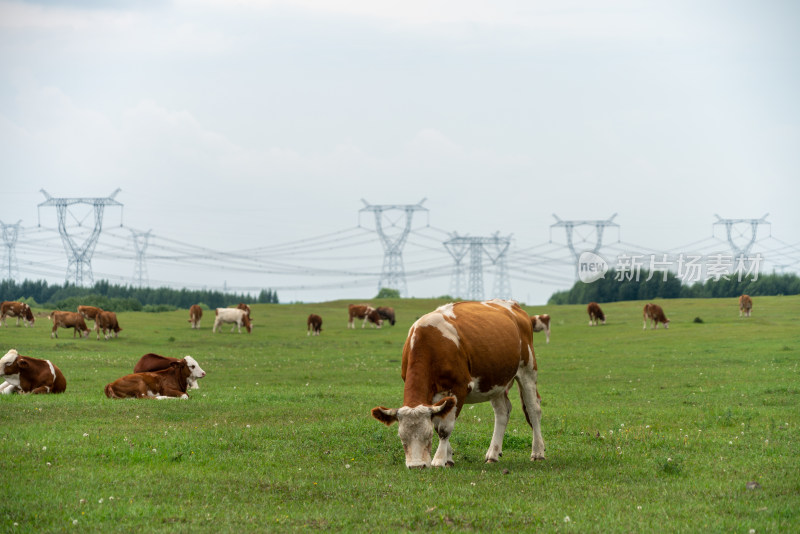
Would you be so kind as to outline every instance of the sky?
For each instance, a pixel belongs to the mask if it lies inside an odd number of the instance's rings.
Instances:
[[[414,205],[425,199],[413,225],[433,227],[410,239],[439,249],[429,264],[444,265],[449,257],[437,241],[454,232],[462,236],[511,236],[511,250],[527,250],[555,240],[565,243],[552,214],[566,220],[613,220],[620,225],[606,238],[663,252],[725,233],[714,218],[749,219],[769,215],[762,231],[781,240],[764,242],[764,251],[800,249],[800,36],[800,4],[792,1],[478,1],[256,0],[129,1],[0,1],[0,222],[22,224],[16,249],[22,278],[26,277],[26,242],[47,243],[53,254],[31,260],[52,265],[53,276],[67,265],[63,247],[40,229],[57,227],[54,208],[36,209],[45,199],[40,189],[58,197],[113,197],[125,207],[106,209],[104,230],[120,223],[180,245],[211,251],[244,251],[343,233],[359,226],[374,230],[362,199],[373,205]],[[316,276],[311,290],[295,289],[307,283],[302,275],[201,269],[174,259],[147,262],[151,280],[215,287],[284,287],[282,301],[373,297],[374,284],[339,287]],[[568,287],[575,272],[537,277],[535,264],[521,281],[510,266],[514,298],[543,304],[552,291]],[[113,262],[119,236],[101,237],[95,271],[131,276],[131,260]],[[339,269],[380,268],[385,253],[377,242],[342,252],[354,264]],[[447,294],[449,279],[408,281],[408,296],[425,297]],[[321,270],[329,260],[321,252],[309,263]],[[796,255],[779,260],[800,271]]]

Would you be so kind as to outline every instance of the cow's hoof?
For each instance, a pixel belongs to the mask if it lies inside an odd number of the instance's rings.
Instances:
[[[545,459],[544,455],[538,455],[536,456],[531,456],[531,461],[545,460],[543,459]]]

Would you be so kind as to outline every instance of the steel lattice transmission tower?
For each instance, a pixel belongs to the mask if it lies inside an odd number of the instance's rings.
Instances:
[[[145,252],[147,248],[150,235],[152,230],[148,230],[147,232],[142,232],[131,229],[132,236],[137,256],[134,272],[133,281],[137,287],[145,287],[149,284],[149,280],[145,260]]]
[[[68,265],[65,280],[74,278],[75,284],[81,286],[85,283],[93,283],[91,261],[97,242],[102,231],[102,224],[105,206],[118,206],[122,208],[123,204],[113,199],[122,190],[118,188],[109,197],[101,198],[58,198],[50,196],[43,188],[41,192],[46,196],[46,201],[38,205],[37,209],[39,216],[39,226],[41,226],[40,219],[40,208],[54,206],[57,212],[58,227],[68,259]],[[76,218],[69,208],[77,203],[92,206],[94,215],[94,226],[90,234],[82,244],[76,243],[67,227],[67,213]],[[83,220],[76,219],[78,226],[82,226]]]
[[[765,218],[770,214],[766,213],[761,219],[722,219],[719,215],[715,214],[718,220],[713,225],[724,225],[726,229],[727,239],[735,258],[736,257],[743,257],[748,255],[756,239],[759,225],[762,224],[772,225]],[[749,224],[751,231],[750,238],[744,246],[739,246],[734,240],[732,233],[735,225]],[[743,232],[739,234],[744,235]]]
[[[402,256],[402,252],[412,227],[414,212],[429,210],[421,205],[427,200],[423,198],[419,203],[411,205],[372,205],[362,198],[365,207],[359,212],[374,212],[376,229],[381,240],[384,250],[384,258],[382,271],[378,286],[378,291],[383,288],[397,289],[402,297],[406,297],[408,292]],[[390,232],[389,228],[397,228],[396,232]]]
[[[505,260],[510,243],[510,237],[500,237],[499,232],[490,237],[475,237],[454,235],[443,244],[456,262],[454,277],[459,277],[455,284],[460,292],[461,262],[468,252],[470,257],[469,264],[469,275],[467,293],[466,297],[470,300],[484,300],[483,273],[483,257],[485,253],[497,268],[495,275],[494,293],[493,298],[511,298],[511,290]],[[452,295],[457,298],[462,295]]]
[[[581,253],[586,252],[586,250],[577,251],[573,239],[573,233],[576,227],[581,227],[585,226],[594,227],[596,234],[595,246],[589,251],[596,254],[602,246],[603,242],[604,231],[606,227],[615,227],[620,228],[618,224],[612,221],[618,215],[615,212],[609,219],[603,220],[570,220],[566,221],[561,219],[554,213],[553,216],[558,222],[550,226],[552,234],[552,228],[557,227],[563,227],[566,233],[567,245],[575,259],[575,279],[578,280],[579,258]]]
[[[2,227],[2,233],[5,250],[6,252],[2,268],[6,275],[8,280],[12,280],[16,281],[18,278],[18,266],[15,253],[15,248],[18,236],[21,220],[14,224],[6,224],[0,221],[0,227]]]

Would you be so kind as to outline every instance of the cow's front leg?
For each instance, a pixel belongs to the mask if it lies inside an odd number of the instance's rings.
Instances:
[[[494,411],[495,419],[494,430],[491,443],[485,457],[485,462],[490,463],[497,462],[502,453],[502,444],[508,421],[511,410],[511,403],[507,395],[507,390],[502,394],[490,400]]]
[[[445,417],[433,417],[433,424],[439,438],[439,443],[437,450],[431,463],[432,467],[446,467],[454,465],[453,456],[453,450],[449,440],[453,430],[456,416],[456,409],[452,409]]]

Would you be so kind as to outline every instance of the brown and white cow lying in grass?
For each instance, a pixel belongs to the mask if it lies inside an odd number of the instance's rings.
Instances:
[[[200,329],[200,322],[203,315],[203,309],[198,305],[196,304],[191,306],[189,310],[190,316],[189,322],[191,323],[191,329]]]
[[[107,385],[104,390],[107,398],[149,398],[162,399],[175,398],[188,399],[187,388],[188,379],[192,374],[185,359],[170,363],[169,367],[160,371],[135,373],[124,376]]]
[[[9,301],[3,301],[0,305],[0,325],[6,326],[6,317],[16,317],[16,326],[20,325],[20,319],[23,319],[24,326],[34,326],[35,318],[29,305],[23,302]]]
[[[224,323],[234,323],[234,325],[231,329],[231,333],[237,326],[239,334],[243,325],[250,334],[252,330],[252,324],[246,311],[238,308],[217,308],[215,311],[215,321],[212,330],[212,332],[216,333],[219,326]]]
[[[457,417],[465,403],[491,402],[495,415],[494,433],[484,460],[495,463],[502,454],[502,444],[511,408],[507,393],[515,380],[519,386],[524,413],[533,430],[531,460],[545,459],[545,447],[540,430],[541,400],[537,390],[537,368],[532,341],[532,326],[530,317],[515,302],[497,299],[483,302],[463,302],[442,306],[418,319],[412,326],[403,349],[401,375],[405,383],[403,405],[396,410],[378,406],[371,411],[374,418],[387,425],[398,422],[398,433],[404,449],[406,467],[454,466],[450,437]],[[432,434],[434,429],[439,437],[439,443],[435,456],[431,459]]]
[[[39,394],[44,393],[60,393],[66,390],[66,380],[60,369],[49,361],[20,355],[15,349],[10,349],[0,360],[0,378],[5,380],[0,386],[0,393],[9,394],[14,392]]]
[[[187,379],[187,389],[199,389],[198,380],[206,375],[204,371],[193,357],[188,355],[181,359],[163,356],[152,353],[148,353],[140,358],[133,370],[134,373],[151,372],[158,371],[169,368],[173,362],[185,361],[190,371],[190,375]]]
[[[744,294],[739,297],[740,317],[744,316],[745,317],[751,317],[752,305],[753,305],[751,297],[748,295]]]
[[[355,318],[363,319],[362,328],[365,328],[367,322],[369,321],[373,327],[381,328],[383,321],[378,311],[370,306],[365,304],[357,305],[352,303],[348,308],[349,315],[348,328],[355,328],[354,323]]]
[[[88,337],[90,331],[86,324],[82,315],[78,312],[58,311],[54,311],[47,317],[53,321],[53,326],[51,334],[51,338],[57,338],[57,331],[59,327],[66,328],[73,328],[73,339],[78,332],[80,332],[82,337]]]
[[[307,321],[307,336],[313,335],[318,337],[321,333],[322,319],[319,315],[313,314],[309,314]]]
[[[652,321],[652,328],[657,329],[659,322],[664,324],[664,328],[667,329],[669,325],[669,319],[665,317],[663,310],[658,304],[646,303],[643,309],[643,314],[644,324],[643,329],[647,329],[648,322]]]
[[[590,318],[589,322],[589,326],[597,325],[600,320],[604,324],[607,322],[603,311],[599,305],[595,302],[590,302],[587,306],[587,312]]]
[[[549,344],[550,338],[550,316],[547,314],[542,314],[540,315],[535,315],[531,316],[531,319],[533,332],[540,332],[544,331],[546,336],[546,343]]]

